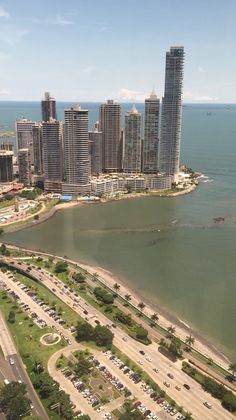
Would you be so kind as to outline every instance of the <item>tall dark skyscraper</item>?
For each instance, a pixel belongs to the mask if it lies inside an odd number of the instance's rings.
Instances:
[[[44,186],[46,191],[61,191],[61,186],[63,174],[63,165],[62,158],[63,160],[62,149],[62,123],[58,121],[51,119],[50,121],[42,123],[42,135],[43,157]]]
[[[81,109],[80,105],[77,105],[72,108],[65,110],[64,139],[65,174],[65,183],[63,183],[63,192],[74,193],[79,193],[88,192],[90,189],[89,177],[90,173],[89,156],[88,124],[88,110]]]
[[[121,104],[116,103],[112,100],[108,100],[107,103],[100,105],[100,118],[99,125],[102,132],[103,140],[103,170],[106,172],[117,172],[121,171],[122,167],[122,143],[121,120]]]
[[[42,98],[41,105],[42,117],[42,121],[46,122],[50,121],[50,117],[52,119],[56,119],[56,103],[55,99],[51,97],[49,92],[45,92],[45,96],[43,100]]]
[[[171,47],[170,50],[166,54],[165,83],[165,88],[164,97],[162,101],[161,132],[160,147],[160,154],[159,161],[160,171],[169,175],[175,175],[179,172],[180,154],[181,127],[182,123],[182,96],[183,78],[184,56],[184,47]]]
[[[99,129],[99,124],[97,121],[95,125],[94,131],[89,131],[89,143],[90,149],[91,169],[91,174],[94,175],[101,174],[102,172],[102,133]]]
[[[18,152],[18,157],[19,177],[19,182],[20,182],[26,185],[30,185],[31,183],[31,165],[30,150],[26,148],[24,149],[19,149]]]
[[[141,114],[139,113],[134,105],[131,109],[125,116],[125,141],[124,164],[123,171],[129,173],[137,173],[141,171]]]
[[[0,183],[5,183],[12,182],[13,180],[13,152],[8,150],[2,150],[4,149],[0,150]]]
[[[149,98],[145,99],[145,123],[144,130],[143,153],[143,166],[142,171],[148,174],[148,173],[152,174],[157,173],[158,169],[158,154],[159,132],[159,120],[160,106],[160,102],[153,90]]]
[[[35,123],[35,124],[32,128],[33,143],[34,163],[34,174],[37,175],[41,176],[43,173],[43,160],[42,141],[42,125],[40,124]]]

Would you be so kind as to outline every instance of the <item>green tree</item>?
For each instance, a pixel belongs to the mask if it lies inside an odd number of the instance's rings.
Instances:
[[[103,346],[107,348],[111,348],[112,343],[114,335],[107,327],[99,325],[97,325],[94,330],[94,339],[95,343],[99,346]]]
[[[222,403],[223,407],[227,409],[229,411],[233,413],[236,412],[236,397],[232,392],[228,392],[224,395]]]
[[[139,302],[138,304],[138,308],[139,308],[142,313],[146,305],[142,302]]]
[[[58,384],[55,382],[54,381],[47,372],[42,372],[37,379],[34,384],[35,388],[39,390],[39,395],[40,393],[41,398],[47,398],[54,392],[59,388]]]
[[[233,377],[235,377],[236,369],[236,363],[230,363],[228,370],[232,372]]]
[[[15,313],[12,309],[10,312],[9,310],[8,318],[8,322],[13,323],[15,323]]]
[[[169,346],[169,352],[178,357],[182,356],[181,345],[181,340],[179,338],[173,337],[172,337],[171,342]]]
[[[118,283],[114,283],[113,287],[116,292],[118,292],[119,288],[120,290],[120,285]]]
[[[0,391],[0,408],[4,413],[7,419],[8,420],[18,420],[22,417],[30,413],[31,409],[31,402],[26,396],[27,389],[25,384],[21,384],[17,382],[11,382],[11,383],[2,387]]]
[[[125,296],[125,300],[128,302],[132,301],[131,300],[131,295],[130,294],[126,294]]]
[[[74,272],[72,275],[73,280],[74,280],[78,283],[82,283],[84,282],[86,278],[83,274],[79,272],[80,273]]]
[[[168,334],[169,332],[168,336],[171,337],[174,335],[176,330],[174,329],[176,328],[171,325],[167,328]]]
[[[44,370],[43,366],[41,361],[37,360],[34,361],[33,369],[32,369],[34,373],[39,374],[43,372]]]
[[[140,325],[136,328],[136,335],[137,339],[139,339],[143,341],[146,341],[148,336],[148,331]]]
[[[92,366],[92,364],[85,358],[83,354],[80,354],[79,357],[78,361],[75,366],[75,371],[78,376],[78,377],[82,377],[83,375],[87,375],[89,372]]]
[[[117,310],[117,311],[114,318],[123,323],[124,324],[131,326],[133,323],[133,322],[132,318],[130,314],[126,314],[123,312],[119,310]]]
[[[58,273],[66,272],[68,268],[68,263],[65,261],[60,260],[60,261],[57,262],[55,266],[55,272]]]
[[[0,236],[3,235],[4,231],[4,229],[2,228],[0,228]]]
[[[191,335],[187,336],[186,335],[185,342],[189,348],[190,350],[193,345],[194,345],[195,341],[194,337],[190,334]]]
[[[114,301],[114,296],[105,289],[100,287],[98,287],[94,288],[94,291],[93,291],[97,299],[98,300],[106,304],[112,304]]]
[[[39,220],[39,215],[37,214],[36,215],[35,214],[33,218],[35,219],[33,220]]]
[[[3,243],[0,247],[0,254],[4,256],[9,256],[10,254],[10,253],[5,244]]]
[[[94,332],[94,330],[92,326],[86,322],[80,322],[77,324],[76,331],[76,339],[79,341],[84,340],[88,341],[93,340]]]
[[[158,322],[159,317],[158,316],[156,313],[153,313],[151,316],[152,321],[157,322]]]

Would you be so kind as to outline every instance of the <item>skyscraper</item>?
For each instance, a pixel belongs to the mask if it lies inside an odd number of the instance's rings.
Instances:
[[[77,105],[72,108],[65,110],[64,139],[65,170],[65,183],[63,183],[63,192],[74,193],[81,193],[90,191],[89,175],[90,175],[89,157],[88,134],[88,110],[81,109],[80,105]]]
[[[16,121],[16,132],[17,146],[18,150],[23,149],[29,149],[30,155],[30,159],[32,165],[34,163],[33,142],[33,137],[32,128],[35,124],[35,122],[24,118],[21,119]]]
[[[161,129],[160,152],[159,163],[161,172],[163,172],[169,175],[175,175],[179,172],[180,150],[181,131],[182,119],[182,98],[183,76],[184,54],[184,47],[171,47],[170,50],[166,54],[165,83],[165,88],[164,97],[162,101]]]
[[[90,148],[91,168],[91,173],[92,175],[96,175],[102,173],[102,133],[99,129],[99,124],[97,121],[95,125],[94,131],[89,131],[89,142]]]
[[[43,159],[42,152],[43,154],[42,147],[42,124],[39,124],[35,123],[35,124],[32,128],[33,145],[34,161],[34,174],[39,176],[43,175]]]
[[[13,180],[13,152],[8,150],[5,150],[1,149],[0,152],[0,183],[5,183],[12,182]]]
[[[23,183],[23,184],[27,185],[31,184],[31,166],[30,153],[29,149],[25,148],[23,149],[19,149],[18,152],[18,156],[19,176],[19,182]]]
[[[139,113],[134,105],[131,109],[125,116],[125,145],[124,160],[124,164],[123,171],[129,173],[136,173],[141,171],[141,114]]]
[[[43,158],[44,185],[45,191],[61,191],[61,186],[63,174],[62,149],[62,123],[58,121],[51,119],[50,121],[42,123],[42,136]]]
[[[102,104],[100,107],[100,119],[99,123],[103,138],[103,170],[106,172],[118,172],[122,170],[122,146],[121,123],[121,104],[116,103],[112,100],[108,100],[106,104]]]
[[[56,119],[56,103],[55,99],[51,97],[49,92],[45,92],[44,100],[43,98],[41,102],[42,121],[46,122],[50,121],[50,117],[52,119]]]
[[[160,101],[153,90],[149,98],[145,99],[145,123],[144,130],[143,153],[143,161],[142,166],[143,164],[142,171],[145,173],[157,173],[158,169],[158,154],[159,132],[159,119],[160,105]]]

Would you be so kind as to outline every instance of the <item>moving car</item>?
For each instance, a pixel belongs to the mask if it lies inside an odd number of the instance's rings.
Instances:
[[[212,405],[206,401],[203,403],[204,405],[205,406],[209,409],[213,408],[212,407]]]

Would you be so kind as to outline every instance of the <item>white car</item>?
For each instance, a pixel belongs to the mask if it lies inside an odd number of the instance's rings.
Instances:
[[[15,363],[13,358],[10,358],[9,361],[10,365],[14,365],[14,363]]]

